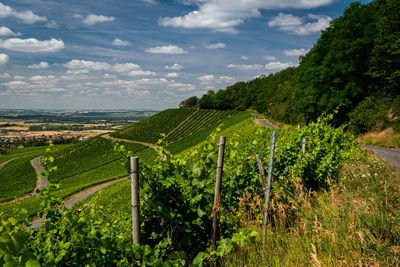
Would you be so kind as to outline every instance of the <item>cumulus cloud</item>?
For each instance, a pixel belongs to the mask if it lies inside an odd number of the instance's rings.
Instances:
[[[2,73],[1,75],[0,73],[0,78],[5,79],[5,78],[9,78],[11,76],[7,73]]]
[[[278,61],[276,62],[270,62],[265,65],[265,69],[270,70],[278,70],[285,69],[289,67],[291,67],[297,65],[292,62],[282,63]]]
[[[210,75],[206,75],[198,77],[198,81],[199,79],[201,84],[219,83],[232,83],[236,80],[234,77],[228,76],[219,76],[217,77],[213,75],[209,74]]]
[[[7,64],[9,60],[9,56],[7,54],[1,53],[0,56],[0,66],[3,66]]]
[[[0,26],[0,36],[17,36],[22,34],[19,33],[15,33],[7,27],[2,26],[1,28]]]
[[[205,75],[203,76],[198,77],[198,81],[199,79],[201,83],[208,83],[216,78],[215,77],[214,75]]]
[[[28,24],[33,24],[37,22],[46,21],[47,21],[47,18],[43,16],[39,16],[35,14],[30,10],[22,11],[17,11],[10,7],[1,3],[0,4],[0,18],[10,17],[14,17],[22,21],[23,23]]]
[[[276,60],[276,57],[275,56],[265,55],[263,58],[264,60],[269,61]]]
[[[49,67],[49,64],[47,62],[43,62],[43,61],[37,64],[33,64],[28,66],[28,68],[33,69],[44,69]]]
[[[165,66],[165,69],[168,70],[179,70],[183,69],[183,66],[179,64],[175,63],[173,65],[169,66]]]
[[[48,53],[57,52],[61,51],[64,47],[64,43],[60,38],[60,40],[53,38],[49,40],[41,41],[34,38],[25,39],[15,38],[10,38],[12,39],[0,40],[0,47],[5,49],[22,52],[35,53]]]
[[[204,28],[222,32],[235,33],[237,32],[236,27],[243,24],[246,19],[262,16],[260,10],[265,9],[280,9],[299,8],[304,9],[317,7],[331,4],[335,0],[282,0],[280,1],[272,0],[199,0],[190,1],[198,6],[198,10],[194,10],[183,16],[159,18],[159,25],[166,26],[188,28]]]
[[[227,46],[223,43],[214,43],[216,44],[211,44],[206,46],[207,49],[215,49],[224,48]]]
[[[134,70],[139,70],[140,66],[137,64],[132,63],[116,64],[111,64],[104,62],[99,62],[83,60],[77,60],[75,59],[70,61],[63,65],[65,67],[71,70],[76,70],[97,71],[108,71],[120,73],[124,72],[128,72]]]
[[[100,15],[90,14],[86,16],[86,17],[83,21],[84,24],[89,25],[93,25],[97,23],[106,22],[114,21],[115,19],[115,17],[111,16],[107,17],[109,16]]]
[[[150,71],[138,70],[135,70],[131,71],[125,74],[128,76],[153,76],[157,75],[157,73]]]
[[[26,81],[22,81],[16,80],[18,81],[13,81],[2,83],[2,85],[9,87],[11,89],[15,89],[19,87],[27,85],[29,83],[24,82]]]
[[[242,61],[243,60],[246,60],[246,62],[249,58],[246,56],[241,56]]]
[[[301,49],[284,50],[283,53],[284,55],[289,56],[298,56],[296,57],[303,55],[304,55],[310,50],[306,49],[301,48]]]
[[[168,73],[164,76],[166,77],[169,78],[174,78],[179,77],[179,74],[175,72],[171,72],[173,73]]]
[[[117,46],[129,46],[132,44],[129,41],[123,40],[116,38],[118,39],[114,39],[112,43],[112,45]]]
[[[196,89],[196,85],[191,84],[187,83],[172,83],[168,84],[168,87],[175,88],[179,91],[182,92],[188,91],[192,91]]]
[[[49,22],[45,24],[45,27],[53,29],[55,29],[59,28],[59,26],[55,20],[53,20],[49,21]]]
[[[248,64],[250,65],[242,64],[230,64],[226,66],[229,68],[241,70],[253,70],[260,69],[264,66],[257,64]]]
[[[185,54],[188,52],[183,49],[182,48],[175,45],[169,45],[167,46],[159,46],[146,49],[145,51],[149,53],[160,54]]]
[[[320,15],[308,14],[307,17],[302,17],[294,16],[290,14],[279,13],[277,16],[272,17],[270,21],[268,22],[268,26],[277,28],[279,30],[298,35],[307,35],[320,32],[322,30],[328,27],[330,22],[332,18],[328,16]]]

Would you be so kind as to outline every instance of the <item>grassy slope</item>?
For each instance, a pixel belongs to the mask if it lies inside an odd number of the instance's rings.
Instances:
[[[161,137],[162,133],[166,134],[170,132],[195,111],[194,109],[168,109],[152,116],[148,118],[138,122],[127,128],[110,134],[111,136],[124,139],[135,140],[150,143],[154,143],[158,141]]]
[[[378,160],[365,158],[358,162],[347,162],[343,168],[340,177],[340,183],[327,192],[323,192],[318,195],[311,195],[299,188],[298,195],[302,209],[295,209],[298,216],[297,221],[288,228],[286,224],[287,213],[292,207],[281,207],[282,212],[274,216],[275,224],[268,227],[265,243],[258,241],[243,248],[237,248],[223,260],[223,264],[229,266],[266,266],[304,266],[308,265],[321,266],[352,266],[361,265],[394,266],[398,265],[400,261],[400,197],[399,176],[395,169],[389,165]]]

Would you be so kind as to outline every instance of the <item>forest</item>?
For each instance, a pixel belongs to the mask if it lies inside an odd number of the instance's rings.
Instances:
[[[366,4],[355,2],[350,4],[345,10],[343,15],[331,21],[330,26],[323,31],[319,39],[306,55],[300,57],[300,64],[296,67],[291,67],[274,74],[258,77],[250,81],[237,83],[217,92],[209,91],[199,99],[195,95],[182,102],[179,106],[189,108],[198,107],[202,109],[235,109],[242,110],[251,108],[265,115],[273,120],[291,124],[303,124],[314,120],[323,113],[330,113],[338,107],[339,111],[335,117],[335,124],[349,123],[348,129],[356,135],[373,130],[392,127],[396,132],[400,132],[400,88],[400,6],[397,0],[376,0]]]

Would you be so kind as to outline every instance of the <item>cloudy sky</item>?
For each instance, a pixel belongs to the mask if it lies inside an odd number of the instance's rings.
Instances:
[[[330,20],[339,16],[348,4],[348,0],[136,0],[70,0],[66,1],[34,0],[0,1],[0,108],[140,109],[163,109],[177,106],[179,102],[193,95],[200,96],[208,90],[219,90],[238,81],[247,81],[259,75],[265,75],[298,64],[298,57],[308,51],[320,35],[320,31],[328,26]]]

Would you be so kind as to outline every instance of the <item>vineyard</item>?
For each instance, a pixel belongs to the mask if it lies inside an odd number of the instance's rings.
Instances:
[[[226,110],[222,111],[218,110],[206,110],[200,109],[195,112],[190,118],[186,120],[171,132],[170,131],[164,139],[167,143],[172,143],[180,140],[200,131],[206,128],[211,127],[214,125],[218,125],[219,123],[234,114],[238,111]]]
[[[134,144],[113,144],[107,139],[94,138],[89,148],[85,143],[53,153],[54,160],[47,168],[60,164],[60,168],[49,174],[53,182],[57,180],[56,173],[63,177],[58,185],[51,185],[40,193],[35,204],[40,216],[49,219],[38,229],[20,230],[29,225],[29,221],[10,219],[1,221],[0,264],[8,263],[12,265],[39,264],[43,266],[83,265],[156,266],[201,266],[209,264],[242,266],[251,261],[255,265],[262,265],[266,262],[273,265],[308,265],[317,260],[327,265],[337,265],[343,257],[348,264],[370,263],[372,258],[383,265],[393,265],[398,257],[393,247],[400,242],[400,221],[396,209],[399,199],[395,197],[400,192],[387,179],[386,183],[373,181],[379,176],[363,180],[354,178],[353,170],[348,168],[345,178],[341,171],[355,162],[371,162],[352,137],[344,133],[344,126],[336,129],[329,125],[332,115],[322,118],[301,129],[278,130],[275,152],[266,242],[259,228],[263,215],[263,189],[255,154],[260,155],[262,162],[267,166],[270,150],[271,130],[260,126],[238,114],[224,126],[218,127],[206,141],[175,155],[162,148],[169,158],[163,162],[158,156],[151,160],[141,160],[151,149],[142,150]],[[80,187],[116,175],[129,173],[120,163],[127,165],[129,156],[134,154],[140,156],[140,196],[141,244],[132,244],[132,234],[130,181],[122,180],[92,195],[72,209],[65,209],[61,215],[58,197],[62,197]],[[376,199],[376,208],[364,210],[360,205],[357,225],[351,226],[351,216],[340,216],[342,211],[351,214],[352,208],[347,206],[330,207],[334,212],[325,211],[321,203],[331,203],[332,199],[319,198],[337,190],[347,193],[346,197],[353,198],[354,192],[366,190],[360,197],[371,197]],[[219,135],[227,136],[219,213],[219,232],[217,245],[210,248],[210,238]],[[284,258],[284,253],[280,254],[279,244],[284,244],[283,251],[292,249],[290,239],[305,237],[296,241],[297,247],[302,254],[297,257]],[[331,235],[326,235],[324,240],[315,239],[319,232],[329,231],[315,227],[316,220],[340,237],[340,242],[334,242]],[[96,158],[81,167],[74,165],[73,161],[84,161],[89,152]],[[212,121],[212,115],[200,114],[189,118],[198,121]],[[71,178],[61,175],[60,169],[68,170],[69,166],[76,166],[77,173],[70,172]],[[374,194],[366,194],[368,189],[358,190],[357,180],[366,189],[365,182],[374,187]],[[367,170],[389,174],[385,167],[374,165]],[[175,129],[183,133],[188,132],[185,122]],[[304,151],[302,147],[303,139],[307,142]],[[139,153],[127,153],[138,148]],[[386,244],[372,247],[367,244]],[[360,235],[365,241],[360,243]]]
[[[136,123],[131,126],[120,131],[115,132],[109,135],[118,138],[140,141],[150,143],[155,143],[161,138],[161,134],[165,134],[170,132],[195,111],[194,109],[168,109]]]

